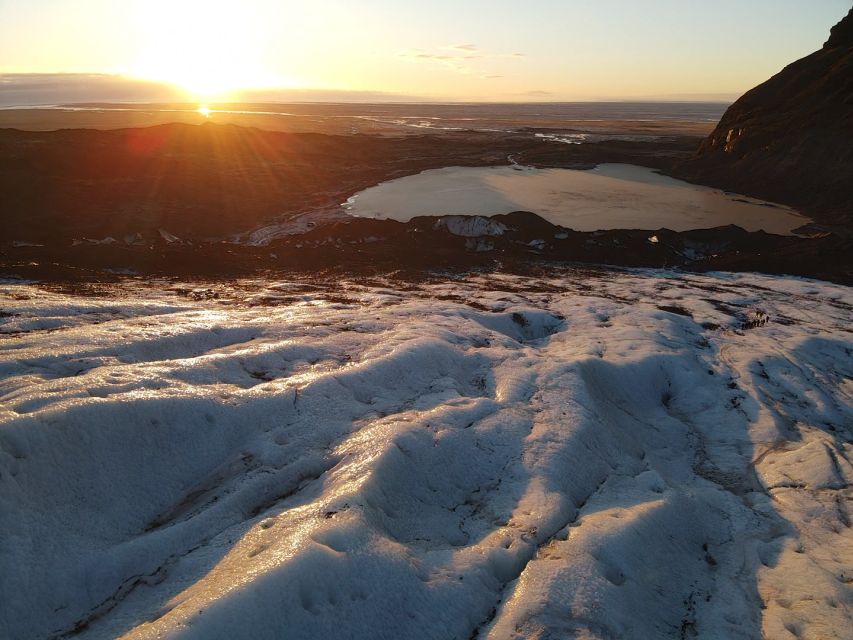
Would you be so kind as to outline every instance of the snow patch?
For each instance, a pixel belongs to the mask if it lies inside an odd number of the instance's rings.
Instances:
[[[450,233],[454,235],[466,237],[497,236],[503,235],[508,229],[504,224],[482,216],[442,216],[433,225],[433,229],[445,229]]]

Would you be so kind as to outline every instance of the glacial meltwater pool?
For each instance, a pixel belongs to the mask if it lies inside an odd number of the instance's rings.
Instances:
[[[735,224],[749,231],[763,230],[771,233],[787,235],[810,220],[792,209],[706,187],[694,185],[659,174],[649,168],[623,164],[603,164],[592,170],[540,169],[524,167],[447,167],[389,181],[364,190],[352,197],[343,205],[349,214],[360,217],[389,218],[404,222],[418,216],[461,215],[492,215],[521,210],[534,212],[553,223],[579,231],[631,228],[650,229],[667,228],[678,231]]]

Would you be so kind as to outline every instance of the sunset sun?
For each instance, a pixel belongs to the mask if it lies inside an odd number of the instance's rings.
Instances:
[[[135,28],[139,46],[136,60],[131,69],[132,75],[145,79],[168,82],[182,88],[194,99],[203,100],[227,97],[229,93],[239,89],[279,86],[292,86],[292,82],[268,71],[264,61],[264,49],[253,36],[260,20],[249,11],[234,12],[233,7],[219,0],[200,1],[192,0],[179,4],[158,0],[138,8],[135,17]]]

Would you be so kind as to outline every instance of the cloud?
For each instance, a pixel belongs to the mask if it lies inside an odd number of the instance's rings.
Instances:
[[[104,74],[58,73],[26,74],[0,74],[0,107],[17,107],[90,103],[183,103],[192,100],[182,89],[163,83],[141,80],[125,76]],[[377,91],[357,91],[305,88],[298,89],[283,88],[247,89],[233,92],[229,97],[230,102],[325,102],[348,103],[424,102],[430,99],[419,95]]]
[[[493,75],[487,75],[481,76],[485,79],[496,79],[505,77],[506,76],[495,74],[491,74]]]
[[[239,102],[252,102],[257,103],[270,102],[293,103],[304,102],[364,103],[401,102],[428,102],[430,98],[413,94],[378,91],[364,91],[306,88],[292,89],[288,88],[274,89],[265,89],[245,90],[234,92],[233,100]]]
[[[525,54],[519,52],[509,53],[491,53],[482,51],[473,43],[463,43],[444,46],[432,51],[419,48],[415,48],[399,53],[399,57],[417,62],[432,62],[441,65],[459,73],[474,75],[478,75],[482,78],[487,79],[503,77],[502,75],[489,73],[484,69],[478,69],[471,64],[471,60],[494,60],[525,57]]]
[[[75,73],[0,74],[0,106],[27,106],[95,102],[166,102],[183,100],[187,97],[184,91],[167,83],[142,80],[119,75]]]
[[[517,96],[532,97],[552,97],[556,95],[552,92],[541,90],[531,90],[525,92],[513,94]]]
[[[466,67],[463,63],[465,58],[462,56],[425,52],[422,50],[412,50],[398,54],[399,57],[417,62],[434,63],[445,67],[457,72],[464,73],[472,73],[472,70]]]

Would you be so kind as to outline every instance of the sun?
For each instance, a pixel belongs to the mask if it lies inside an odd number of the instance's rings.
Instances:
[[[206,118],[209,118],[211,113],[211,109],[209,108],[207,104],[200,104],[197,110],[197,112]]]
[[[258,89],[293,85],[269,72],[265,63],[265,52],[255,36],[263,18],[244,8],[236,9],[234,3],[216,0],[152,0],[139,4],[134,20],[138,52],[131,70],[134,76],[173,84],[183,88],[190,97],[201,102],[227,98],[230,93],[240,89]]]

